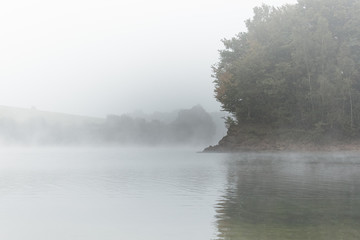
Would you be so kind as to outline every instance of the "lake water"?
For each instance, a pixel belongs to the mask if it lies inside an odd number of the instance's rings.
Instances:
[[[113,240],[117,239],[136,240],[170,240],[258,239],[360,239],[360,157],[353,153],[296,154],[292,153],[270,154],[259,153],[225,154],[199,154],[193,149],[150,149],[80,148],[16,149],[0,149],[0,239],[13,240],[43,240],[54,239]]]

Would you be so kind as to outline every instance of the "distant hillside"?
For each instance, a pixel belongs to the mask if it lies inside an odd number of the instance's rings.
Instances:
[[[13,121],[21,123],[36,119],[41,119],[44,121],[55,124],[68,125],[78,125],[86,123],[100,123],[104,122],[104,118],[99,118],[83,116],[52,112],[48,111],[43,111],[32,108],[30,109],[4,106],[0,106],[0,119],[4,119],[4,118],[13,120]]]
[[[98,118],[80,116],[36,110],[37,109],[29,109],[1,106],[0,107],[0,143],[7,144],[68,144],[99,141],[94,136],[94,129],[95,129],[104,122],[104,119]]]
[[[156,119],[151,119],[143,117],[134,117],[127,115],[110,115],[105,118],[98,118],[42,111],[34,109],[28,109],[0,106],[0,143],[5,144],[32,144],[49,145],[90,144],[135,145],[199,145],[211,144],[217,141],[220,137],[215,122],[219,122],[218,116],[208,114],[201,106],[196,106],[190,109],[179,110],[175,115],[171,114],[154,114],[151,116],[167,116],[168,121],[164,121]]]
[[[215,138],[216,130],[216,126],[211,115],[204,110],[201,106],[197,105],[190,109],[179,110],[174,117],[174,120],[168,122],[155,119],[151,119],[151,115],[147,116],[144,114],[137,114],[138,117],[134,117],[127,115],[123,115],[119,116],[115,115],[111,115],[107,117],[102,134],[106,141],[115,142],[123,144],[134,144],[157,145],[201,145],[210,144],[217,140]],[[170,117],[169,115],[163,114],[158,114],[158,115]]]

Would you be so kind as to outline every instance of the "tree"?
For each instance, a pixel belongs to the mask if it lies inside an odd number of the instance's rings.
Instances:
[[[299,0],[297,4],[284,6],[276,8],[265,5],[254,8],[254,17],[246,21],[247,32],[240,33],[232,39],[223,39],[225,49],[220,52],[220,61],[213,67],[216,99],[222,104],[222,108],[233,115],[237,124],[253,123],[258,124],[264,124],[274,127],[285,127],[304,129],[313,129],[320,128],[325,131],[336,129],[348,134],[350,132],[357,134],[360,127],[360,46],[360,0]]]

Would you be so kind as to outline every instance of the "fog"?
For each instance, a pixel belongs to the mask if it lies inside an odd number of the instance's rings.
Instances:
[[[199,104],[189,109],[183,109],[168,113],[163,113],[157,112],[153,114],[149,115],[139,112],[131,114],[113,115],[109,115],[105,118],[84,117],[73,115],[41,111],[34,109],[26,109],[0,106],[0,144],[8,146],[68,146],[72,145],[79,146],[83,145],[130,146],[165,146],[169,147],[176,146],[196,146],[203,147],[207,145],[216,143],[226,132],[222,119],[223,114],[219,113],[208,113]]]
[[[37,0],[2,1],[0,8],[1,41],[0,72],[1,85],[0,92],[0,105],[27,108],[35,107],[41,110],[105,118],[109,114],[119,115],[139,110],[149,113],[156,111],[169,112],[179,109],[188,109],[197,104],[202,105],[207,112],[220,111],[220,106],[213,97],[213,85],[211,75],[211,65],[218,61],[218,50],[222,48],[221,39],[228,38],[245,29],[244,20],[252,17],[252,8],[264,2],[273,5],[296,2],[291,0],[243,1],[228,0],[192,1],[188,0],[178,1],[156,0],[152,1],[76,0],[53,1]]]
[[[210,145],[227,146],[240,141],[248,132],[257,137],[247,142],[253,143],[267,134],[265,127],[250,126],[248,131],[231,131],[231,119],[215,99],[211,66],[219,62],[219,50],[224,48],[221,39],[229,39],[246,29],[244,21],[253,15],[252,9],[262,3],[279,6],[296,0],[257,0],[249,1],[227,0],[151,0],[67,0],[57,1],[35,0],[2,1],[0,5],[0,157],[0,222],[3,228],[0,232],[0,239],[20,240],[25,239],[130,239],[280,239],[360,239],[360,160],[356,153],[294,153],[284,152],[196,154]],[[315,138],[325,124],[319,122],[311,138]],[[275,141],[276,151],[283,147]],[[272,141],[272,134],[262,142]],[[243,98],[233,98],[238,104]],[[353,111],[351,99],[351,129]],[[276,130],[276,137],[282,133]]]
[[[58,2],[39,0],[15,0],[1,3],[0,10],[1,39],[0,72],[1,85],[0,90],[0,143],[10,145],[96,144],[137,145],[198,145],[204,147],[210,144],[216,144],[226,133],[223,119],[226,113],[220,113],[220,104],[215,101],[211,68],[218,60],[218,50],[223,48],[221,39],[232,37],[241,31],[246,31],[244,21],[252,16],[253,7],[261,5],[262,1],[213,0],[209,1],[166,1],[162,0],[148,1],[133,1],[67,0]],[[268,1],[262,2],[273,5],[280,5],[294,1]]]

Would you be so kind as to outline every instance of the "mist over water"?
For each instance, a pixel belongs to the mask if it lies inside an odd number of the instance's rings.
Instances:
[[[358,239],[360,235],[360,159],[356,153],[280,153],[198,154],[194,148],[121,148],[115,147],[33,148],[13,148],[1,149],[0,172],[0,223],[2,227],[0,238],[12,240],[29,239],[39,240],[52,239],[81,239],[85,240],[100,239],[152,239],[156,240],[169,239],[219,240],[260,239]]]
[[[197,146],[202,149],[207,145],[216,143],[226,132],[223,116],[226,115],[219,112],[211,113],[206,112],[199,104],[189,109],[183,109],[168,113],[156,113],[149,115],[139,113],[118,115],[109,115],[105,118],[97,118],[41,111],[34,109],[26,109],[7,107],[0,107],[0,143],[4,145],[41,146],[79,146],[83,145],[104,146],[109,145],[116,146]]]
[[[67,0],[55,2],[40,0],[29,1],[19,0],[5,2],[0,8],[2,51],[0,58],[0,183],[0,240],[119,240],[273,240],[351,240],[360,239],[360,158],[357,153],[346,152],[316,153],[196,153],[216,143],[227,133],[224,122],[225,113],[219,111],[221,106],[215,99],[211,66],[219,60],[219,50],[224,48],[221,39],[229,38],[246,29],[244,21],[252,16],[252,7],[261,5],[260,1],[211,0],[207,1],[143,1],[101,1]],[[230,109],[246,99],[236,93],[229,103]],[[262,2],[274,5],[297,2],[294,0],[267,0]],[[264,90],[275,96],[268,84],[276,81],[266,75]],[[250,95],[262,99],[262,90],[256,86]],[[347,92],[345,88],[339,99],[344,110]],[[310,92],[303,95],[312,98],[311,87],[309,83]],[[281,113],[283,109],[279,108],[270,115]],[[282,70],[272,77],[287,73]],[[230,90],[238,91],[236,83]],[[267,106],[260,102],[261,107],[268,110]],[[249,71],[255,65],[249,62]],[[290,65],[280,64],[286,70]],[[349,98],[353,94],[349,86]],[[311,71],[307,69],[310,82]]]
[[[1,239],[19,240],[24,238],[37,240],[54,239],[131,239],[210,239],[215,236],[213,217],[215,213],[213,205],[222,186],[222,166],[218,165],[216,155],[195,154],[193,149],[178,149],[130,148],[126,149],[110,148],[28,148],[0,150],[0,154],[8,156],[1,159],[0,176],[0,223],[3,227],[0,233]]]

